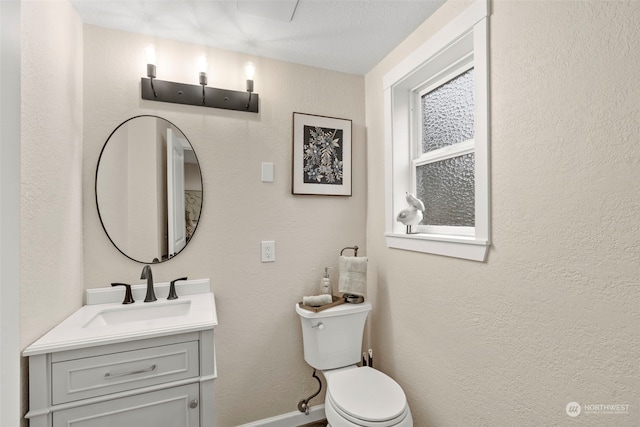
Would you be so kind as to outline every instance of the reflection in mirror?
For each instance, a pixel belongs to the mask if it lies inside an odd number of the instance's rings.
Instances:
[[[160,117],[144,115],[131,118],[119,125],[112,133],[104,145],[98,163],[96,174],[96,201],[99,215],[106,234],[119,251],[131,259],[143,263],[152,263],[165,261],[176,255],[188,244],[196,230],[202,207],[202,180],[200,168],[194,150],[184,134],[172,123]]]

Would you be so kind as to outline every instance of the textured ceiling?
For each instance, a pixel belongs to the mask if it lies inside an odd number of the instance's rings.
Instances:
[[[445,0],[299,0],[290,22],[276,11],[282,7],[286,10],[290,1],[264,0],[251,2],[246,0],[225,0],[70,0],[84,22],[89,24],[176,40],[349,73],[363,75],[369,71],[434,12]],[[251,5],[242,3],[272,3],[268,11],[274,11],[271,17],[264,17],[270,13],[251,13]]]

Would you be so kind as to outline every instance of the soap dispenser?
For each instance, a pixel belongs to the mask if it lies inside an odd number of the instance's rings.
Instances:
[[[324,276],[321,280],[321,294],[325,295],[332,295],[332,289],[328,270],[332,268],[333,267],[325,267],[325,271]]]

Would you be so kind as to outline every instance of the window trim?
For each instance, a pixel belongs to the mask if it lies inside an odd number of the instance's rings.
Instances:
[[[489,133],[488,30],[489,5],[487,0],[478,0],[407,57],[383,77],[385,117],[385,234],[388,247],[479,261],[484,261],[490,245]],[[406,207],[405,192],[413,188],[413,158],[410,141],[416,131],[412,110],[416,107],[415,92],[432,86],[471,62],[475,70],[475,134],[473,142],[475,157],[475,233],[471,236],[464,235],[423,233],[417,234],[405,234],[403,225],[396,221],[396,214]],[[445,151],[437,154],[449,154]]]
[[[422,154],[419,158],[413,158],[411,161],[414,168],[420,166],[441,161],[468,154],[475,153],[475,139],[472,139],[457,143]]]

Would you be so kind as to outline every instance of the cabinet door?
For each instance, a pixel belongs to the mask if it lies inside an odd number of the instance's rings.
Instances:
[[[118,426],[125,427],[129,426],[142,427],[199,427],[199,384],[191,384],[102,402],[59,411],[53,413],[53,427],[111,427]]]

